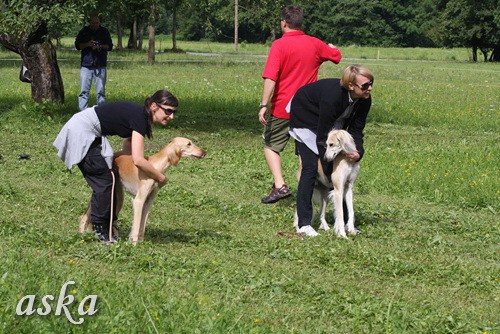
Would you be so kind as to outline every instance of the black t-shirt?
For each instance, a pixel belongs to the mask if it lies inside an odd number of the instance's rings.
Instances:
[[[95,107],[95,111],[100,122],[102,132],[103,136],[118,135],[123,138],[128,138],[132,136],[132,132],[136,131],[145,137],[150,129],[148,113],[145,111],[144,106],[134,102],[122,101],[117,102],[109,102]]]

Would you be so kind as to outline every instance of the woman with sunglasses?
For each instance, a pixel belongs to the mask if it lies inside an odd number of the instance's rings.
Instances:
[[[112,171],[113,151],[108,141],[107,136],[117,135],[124,138],[123,150],[131,154],[134,163],[137,167],[162,186],[166,183],[166,177],[159,171],[154,168],[144,155],[144,143],[145,137],[152,138],[153,123],[166,126],[169,121],[173,119],[179,103],[176,97],[166,90],[160,90],[145,99],[144,106],[134,102],[124,101],[111,102],[88,108],[74,115],[63,127],[53,144],[58,150],[58,155],[64,162],[69,170],[76,163],[92,190],[91,204],[92,208],[91,219],[94,233],[103,241],[117,241],[117,236],[109,236],[110,223],[116,221],[117,217],[111,207],[115,176]]]
[[[326,142],[329,131],[333,129],[345,129],[352,135],[359,153],[351,153],[348,158],[354,161],[360,160],[364,154],[363,139],[363,131],[366,123],[366,119],[371,106],[371,94],[374,78],[372,72],[365,67],[358,65],[351,65],[345,68],[341,78],[323,79],[300,88],[293,97],[290,107],[290,135],[295,139],[296,149],[301,160],[302,166],[300,180],[298,186],[297,197],[298,233],[302,232],[309,236],[315,236],[319,235],[311,226],[313,209],[311,201],[318,168],[318,159],[320,159],[326,172],[331,174],[331,164],[323,161],[324,154],[326,150]]]

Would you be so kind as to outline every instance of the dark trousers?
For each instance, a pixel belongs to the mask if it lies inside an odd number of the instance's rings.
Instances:
[[[301,159],[302,169],[298,186],[296,201],[299,228],[311,224],[313,214],[312,197],[316,180],[318,167],[318,156],[304,144],[295,140],[296,148]]]
[[[92,144],[84,159],[78,164],[78,166],[87,182],[92,189],[93,190],[91,198],[91,223],[96,226],[97,231],[99,228],[99,224],[106,232],[109,226],[111,211],[111,200],[113,185],[113,178],[112,173],[101,154],[101,138],[97,138]],[[116,213],[113,218],[117,220]],[[114,202],[116,203],[116,198],[114,198]]]
[[[314,191],[314,187],[316,182],[319,156],[309,149],[305,144],[295,141],[297,152],[301,159],[302,169],[298,186],[296,203],[298,219],[298,224],[299,228],[307,225],[311,225],[313,214],[312,196]],[[333,164],[325,161],[321,158],[321,162],[323,165],[323,169],[327,175],[332,174]],[[345,202],[343,202],[344,217],[347,217],[347,208]],[[320,154],[324,155],[325,150],[320,148]]]

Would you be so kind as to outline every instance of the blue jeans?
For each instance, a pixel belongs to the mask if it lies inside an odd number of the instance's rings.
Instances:
[[[99,105],[105,102],[105,88],[107,72],[106,71],[106,67],[93,68],[81,67],[80,74],[80,93],[78,97],[78,105],[80,110],[85,110],[88,106],[89,94],[92,84],[92,80],[94,80],[96,91],[96,104]]]

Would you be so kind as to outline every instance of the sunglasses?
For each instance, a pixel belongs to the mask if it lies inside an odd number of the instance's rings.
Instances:
[[[165,108],[158,104],[158,107],[164,112],[166,116],[170,116],[176,112],[177,111],[176,109],[166,108]]]
[[[355,83],[352,83],[364,91],[368,90],[370,86],[373,86],[373,81],[369,81],[362,85],[359,85]]]

